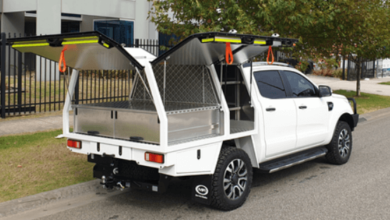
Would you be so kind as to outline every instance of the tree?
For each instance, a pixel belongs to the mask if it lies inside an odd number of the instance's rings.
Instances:
[[[327,49],[331,47],[321,49],[320,45],[327,45],[333,44],[335,49],[336,59],[338,54],[342,54],[344,56],[349,54],[352,61],[354,61],[357,66],[357,78],[356,95],[360,97],[360,82],[362,71],[361,67],[363,59],[373,60],[379,58],[390,57],[390,50],[385,48],[390,44],[388,37],[390,34],[390,30],[387,26],[389,23],[389,2],[381,0],[367,0],[363,1],[355,0],[353,1],[344,1],[349,3],[345,4],[336,5],[335,8],[339,8],[341,6],[346,13],[341,14],[335,17],[332,25],[321,27],[319,28],[334,36],[322,40],[325,42],[319,43],[314,43],[315,39],[305,38],[305,39],[311,47],[315,48],[324,53],[331,52]]]
[[[152,21],[157,24],[158,30],[163,33],[186,37],[192,34],[200,32],[237,30],[238,33],[260,35],[270,35],[277,32],[283,37],[292,37],[300,40],[293,52],[296,57],[310,57],[314,55],[325,57],[329,57],[335,54],[337,60],[339,52],[343,55],[356,54],[354,60],[359,66],[363,58],[369,59],[381,57],[389,57],[390,53],[386,46],[390,43],[387,38],[390,34],[387,24],[389,24],[389,0],[383,0],[261,0],[166,0],[147,0],[153,2],[153,7],[149,15]],[[360,81],[361,71],[359,67],[357,81],[357,95],[360,95]]]

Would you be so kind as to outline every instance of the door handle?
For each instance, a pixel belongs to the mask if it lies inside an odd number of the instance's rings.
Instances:
[[[299,106],[299,109],[307,109],[307,106]]]
[[[266,108],[266,111],[275,111],[277,109],[275,108]]]

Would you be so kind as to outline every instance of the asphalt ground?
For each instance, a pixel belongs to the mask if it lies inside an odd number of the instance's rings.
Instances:
[[[328,164],[324,157],[272,174],[259,173],[255,169],[252,190],[246,202],[241,208],[228,212],[223,212],[192,202],[190,195],[191,185],[189,181],[174,180],[165,194],[134,190],[108,192],[102,189],[87,193],[67,199],[57,201],[14,215],[7,216],[1,219],[32,219],[49,220],[56,219],[60,220],[83,219],[176,219],[317,219],[390,219],[390,151],[390,109],[385,109],[364,116],[366,120],[358,125],[353,134],[353,149],[351,158],[347,164],[340,166]]]

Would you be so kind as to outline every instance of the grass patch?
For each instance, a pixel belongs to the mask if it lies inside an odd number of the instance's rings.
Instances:
[[[1,172],[0,191],[0,202],[2,202],[27,196],[83,182],[92,180],[92,172],[93,164],[87,162],[87,156],[70,152],[66,147],[66,139],[55,139],[55,137],[63,132],[60,130],[46,132],[41,132],[33,134],[2,137],[0,140],[0,168]]]
[[[381,109],[390,107],[390,97],[388,96],[374,95],[376,94],[361,93],[361,97],[356,97],[356,91],[337,90],[333,93],[343,95],[350,98],[355,98],[357,105],[357,110],[358,114],[362,114],[372,112]]]
[[[386,85],[390,85],[390,81],[388,82],[382,82],[378,84]]]

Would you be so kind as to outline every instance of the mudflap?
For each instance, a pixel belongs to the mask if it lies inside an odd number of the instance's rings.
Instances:
[[[212,194],[211,189],[212,175],[203,175],[199,176],[194,176],[192,182],[192,200],[199,203],[207,205],[210,205],[211,201],[210,195]]]

